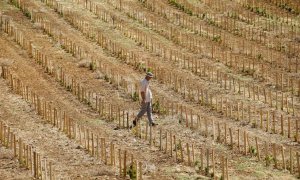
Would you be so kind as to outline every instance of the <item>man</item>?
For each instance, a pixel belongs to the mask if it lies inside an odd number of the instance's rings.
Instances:
[[[136,117],[133,121],[133,127],[137,125],[136,124],[141,117],[147,112],[147,115],[150,126],[153,126],[158,125],[153,122],[152,111],[152,93],[149,86],[150,85],[150,81],[153,77],[153,73],[149,72],[145,75],[147,76],[141,81],[140,86],[140,91],[142,99],[141,103],[141,107],[140,111]]]

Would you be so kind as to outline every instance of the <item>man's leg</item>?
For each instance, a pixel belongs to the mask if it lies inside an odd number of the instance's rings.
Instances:
[[[141,108],[139,112],[133,122],[134,126],[135,126],[137,121],[147,112],[147,103],[145,103],[141,105]]]
[[[150,125],[152,125],[153,121],[152,112],[152,104],[153,103],[149,102],[147,104],[147,114],[148,120]]]

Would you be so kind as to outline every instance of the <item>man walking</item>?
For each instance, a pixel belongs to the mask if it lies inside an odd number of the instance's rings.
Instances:
[[[135,119],[133,121],[133,127],[136,126],[137,123],[140,118],[147,112],[147,115],[149,123],[151,126],[155,126],[156,125],[153,121],[152,112],[152,93],[149,86],[150,82],[150,81],[153,77],[153,73],[149,72],[145,75],[147,76],[141,81],[140,86],[140,91],[142,99],[141,104],[141,108]]]

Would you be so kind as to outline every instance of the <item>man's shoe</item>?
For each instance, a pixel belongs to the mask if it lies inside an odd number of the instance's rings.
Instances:
[[[159,125],[153,122],[149,125],[152,126],[156,126]]]
[[[131,129],[135,127],[136,126],[136,122],[137,121],[133,120],[132,124],[129,128]]]

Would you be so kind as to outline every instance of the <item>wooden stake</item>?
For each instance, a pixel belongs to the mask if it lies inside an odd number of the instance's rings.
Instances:
[[[222,176],[224,180],[225,178],[225,159],[223,155],[222,157]]]
[[[17,148],[17,144],[16,144],[16,135],[15,134],[13,136],[14,145],[13,146],[14,146],[13,148],[14,148],[14,157],[17,157],[17,150],[16,149]],[[1,130],[0,130],[0,134],[2,134]],[[1,140],[1,137],[0,140]],[[0,135],[1,136],[1,135]]]
[[[140,177],[139,175],[139,180],[142,180],[142,164],[143,163],[139,162],[139,173]]]
[[[119,172],[120,178],[122,175],[122,164],[121,153],[121,149],[118,149],[119,163]]]
[[[106,142],[104,137],[103,139],[103,147],[102,145],[104,156],[104,162],[107,166],[107,157],[106,146]]]
[[[299,156],[299,152],[296,152],[297,163],[298,173],[298,177],[300,177],[300,165]]]
[[[184,157],[182,144],[180,138],[179,141],[180,146],[181,158],[181,162],[185,161],[184,160]]]
[[[188,160],[188,166],[192,166],[191,165],[190,152],[189,145],[190,144],[186,143],[187,150]]]
[[[226,156],[225,160],[226,170],[226,179],[229,180],[228,167],[228,158]]]
[[[148,138],[148,132],[149,122],[147,122],[146,125],[145,140],[149,139]]]
[[[86,138],[87,136],[86,142],[87,140],[87,149],[89,154],[90,152],[90,146],[89,133],[89,129],[86,129],[86,136],[87,134]]]
[[[95,154],[94,149],[95,149],[94,142],[94,137],[93,133],[91,133],[92,137],[91,141],[92,139],[92,156],[96,155]]]
[[[215,152],[216,151],[212,150],[212,159],[213,173],[213,177],[215,177]]]
[[[174,138],[175,152],[175,162],[177,162],[178,158],[177,150],[176,137],[175,135],[173,136]]]
[[[277,170],[277,154],[276,145],[274,142],[273,147],[273,153],[274,159],[275,167]]]
[[[233,139],[232,130],[233,129],[229,128],[230,140],[230,145],[233,150]]]
[[[207,162],[206,173],[208,176],[209,172],[209,161],[210,163],[209,158],[209,150],[207,147],[206,154],[206,158]]]
[[[238,145],[237,143],[238,147],[238,151],[240,152],[240,129],[236,130],[238,131],[237,139],[238,141]]]
[[[295,141],[298,142],[298,137],[299,123],[297,119],[296,122],[296,132]]]
[[[34,158],[34,165],[33,163],[34,169],[34,177],[37,178],[38,178],[37,169],[37,154],[34,150],[33,154]]]
[[[247,155],[247,134],[245,130],[244,132],[244,147],[245,155]]]
[[[162,152],[162,129],[160,129],[159,133],[160,131],[160,149]]]
[[[114,158],[115,160],[114,155],[114,145],[112,141],[110,144],[110,163],[113,167],[115,165],[115,161]]]
[[[194,144],[192,144],[192,164],[196,163],[195,162],[195,157]]]
[[[293,163],[294,165],[293,160],[293,155],[292,148],[290,148],[290,153],[289,151],[290,157],[290,172],[292,175],[293,171]]]
[[[291,126],[290,117],[288,117],[288,138],[290,138],[291,130]]]
[[[273,126],[272,130],[274,134],[276,134],[276,130],[275,121],[275,113],[273,110],[272,118],[272,122]]]
[[[213,134],[213,141],[215,141],[215,123],[213,118],[212,122]]]
[[[258,161],[260,161],[260,152],[259,148],[258,139],[259,138],[255,137],[256,148],[257,152]]]
[[[123,169],[124,167],[123,173],[124,173],[123,177],[126,177],[127,172],[126,169],[126,162],[127,154],[127,150],[125,150],[124,153],[124,165]]]
[[[165,149],[165,153],[167,153],[168,147],[168,135],[167,130],[165,136],[166,136]]]
[[[221,135],[220,137],[221,131],[220,127],[220,123],[219,121],[217,127],[218,125],[218,132],[217,141],[221,142]]]
[[[152,125],[150,125],[150,147],[152,147],[153,140],[152,133]]]
[[[225,142],[224,140],[225,145],[227,145],[227,124],[225,122],[224,127],[224,132],[225,130],[224,135],[225,137],[224,138]]]
[[[172,132],[170,132],[170,153],[172,158],[173,154],[173,146],[172,141],[173,143],[172,136]]]
[[[282,162],[283,162],[282,164],[284,171],[286,169],[286,165],[284,153],[284,148],[281,144],[281,148]]]
[[[284,136],[284,131],[283,122],[284,124],[283,119],[283,115],[281,113],[281,135]]]
[[[50,180],[54,180],[53,179],[52,177],[53,177],[52,173],[53,175],[52,170],[52,162],[49,162],[49,174]]]
[[[269,111],[267,111],[266,125],[266,132],[270,131],[269,130]]]
[[[19,162],[22,163],[22,141],[20,137],[19,140]],[[35,176],[34,175],[34,177],[35,177]]]

